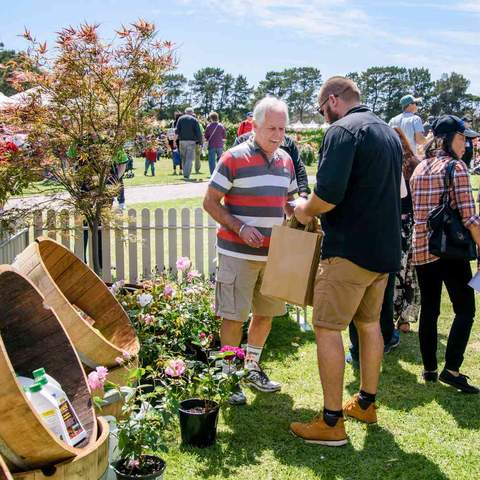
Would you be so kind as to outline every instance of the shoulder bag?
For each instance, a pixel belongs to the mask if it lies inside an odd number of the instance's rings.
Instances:
[[[451,206],[449,194],[449,190],[453,183],[456,160],[452,160],[447,167],[444,182],[444,190],[441,199],[440,204],[431,211],[427,218],[427,225],[429,232],[428,247],[431,254],[440,258],[451,259],[476,260],[477,256],[476,247],[470,232],[464,225],[459,210]]]

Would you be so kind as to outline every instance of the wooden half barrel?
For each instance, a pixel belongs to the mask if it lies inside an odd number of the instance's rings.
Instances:
[[[9,266],[3,265],[0,270],[0,452],[11,469],[22,470],[46,466],[73,457],[90,448],[97,438],[97,425],[86,377],[79,358],[65,330],[53,310],[46,305],[44,298],[30,280]],[[54,435],[31,405],[15,375],[31,377],[32,371],[41,367],[45,368],[46,372],[59,382],[67,395],[88,435],[86,439],[75,448],[69,446]]]
[[[14,266],[30,278],[45,296],[47,304],[54,309],[72,340],[83,363],[92,369],[100,365],[109,367],[118,365],[115,360],[125,351],[132,357],[138,356],[139,342],[135,332],[125,311],[101,279],[86,265],[64,246],[49,238],[39,237],[16,258]]]
[[[2,457],[0,455],[0,480],[13,480],[13,477],[12,477],[10,472]]]
[[[82,452],[72,459],[43,469],[14,473],[12,477],[16,480],[98,480],[104,473],[107,469],[109,464],[109,427],[107,422],[104,418],[98,417],[98,437],[96,441],[88,451]]]

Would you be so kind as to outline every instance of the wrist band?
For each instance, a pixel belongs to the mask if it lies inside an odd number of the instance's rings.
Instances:
[[[240,237],[240,235],[242,231],[246,225],[247,224],[242,224],[242,225],[239,230],[238,234]]]

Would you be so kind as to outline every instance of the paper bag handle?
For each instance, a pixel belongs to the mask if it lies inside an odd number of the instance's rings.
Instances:
[[[317,217],[313,217],[311,221],[306,225],[301,224],[295,216],[292,216],[291,218],[287,220],[287,226],[291,228],[303,230],[307,232],[311,232],[315,233],[320,231],[321,230],[319,225],[318,218]]]

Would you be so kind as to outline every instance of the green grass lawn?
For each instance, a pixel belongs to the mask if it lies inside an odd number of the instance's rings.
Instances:
[[[177,167],[177,175],[173,175],[172,159],[163,157],[155,163],[155,177],[151,176],[150,169],[147,176],[144,175],[144,158],[134,158],[134,170],[135,176],[132,178],[127,178],[124,182],[126,186],[155,185],[180,184],[184,184],[183,176],[178,174],[179,171]],[[24,195],[33,195],[42,194],[55,191],[58,191],[58,186],[51,182],[47,181],[35,182],[31,187],[24,191]],[[193,171],[190,178],[199,181],[206,181],[210,175],[207,161],[202,160],[201,165],[201,173],[197,174]]]
[[[350,441],[346,447],[332,448],[306,444],[289,433],[288,426],[291,421],[306,421],[318,414],[322,405],[322,397],[317,370],[314,334],[301,332],[293,320],[279,317],[275,323],[264,353],[264,366],[273,379],[282,382],[282,392],[269,394],[247,392],[248,404],[242,407],[227,407],[221,410],[216,446],[205,449],[187,448],[179,445],[179,432],[172,434],[169,452],[165,456],[167,463],[166,480],[213,479],[257,480],[374,479],[436,480],[441,479],[480,479],[480,433],[479,396],[467,396],[439,383],[426,386],[419,378],[422,370],[416,332],[402,336],[400,347],[385,357],[378,396],[380,408],[378,425],[367,426],[353,420],[345,423]],[[477,323],[474,327],[463,368],[476,384],[480,384],[480,329]],[[452,312],[445,295],[440,324],[439,358],[443,358]],[[359,385],[358,373],[347,365],[345,373],[344,399],[358,391]]]

